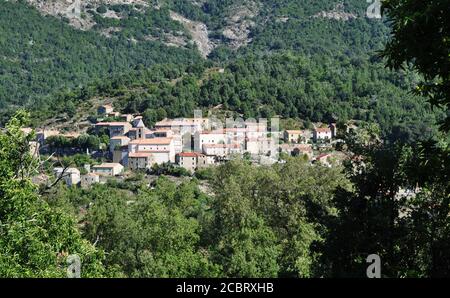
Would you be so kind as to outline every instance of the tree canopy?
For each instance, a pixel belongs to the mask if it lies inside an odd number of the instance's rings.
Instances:
[[[81,261],[81,276],[86,277],[103,276],[105,272],[103,265],[104,255],[102,251],[97,249],[82,236],[78,229],[74,218],[65,213],[53,210],[37,192],[37,186],[31,182],[31,176],[37,168],[36,161],[32,156],[29,149],[29,143],[34,135],[25,135],[20,129],[27,121],[28,115],[21,111],[16,114],[8,123],[5,132],[0,133],[0,259],[0,276],[5,277],[67,277],[67,258],[71,255],[77,255]]]
[[[388,62],[388,66],[398,69],[409,65],[423,76],[424,82],[417,87],[416,92],[429,97],[431,103],[436,106],[444,106],[448,114],[450,107],[450,17],[448,13],[449,3],[445,0],[434,1],[430,0],[421,1],[417,0],[388,0],[383,2],[383,11],[390,20],[392,28],[392,36],[383,53]],[[450,130],[450,116],[448,116],[442,124],[442,129]]]

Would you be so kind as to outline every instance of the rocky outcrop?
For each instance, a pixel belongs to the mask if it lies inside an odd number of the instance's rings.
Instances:
[[[322,11],[313,16],[313,17],[318,18],[324,18],[337,20],[342,21],[348,21],[352,19],[356,19],[358,17],[355,13],[345,12],[345,8],[343,3],[338,3],[334,8],[333,10],[329,11]]]
[[[95,10],[101,5],[108,4],[108,5],[119,4],[131,5],[138,4],[142,6],[147,6],[148,2],[144,0],[56,0],[26,0],[29,4],[35,7],[43,14],[66,18],[73,27],[82,30],[87,30],[92,28],[95,24],[94,20],[90,14],[85,12],[90,9]],[[120,18],[117,14],[112,11],[107,11],[103,17]]]
[[[217,45],[211,41],[208,36],[209,34],[206,24],[199,22],[190,20],[179,14],[172,11],[171,10],[170,15],[172,19],[181,23],[190,34],[192,38],[192,40],[196,43],[199,50],[203,57],[207,57]]]
[[[256,26],[256,24],[253,20],[258,14],[260,9],[259,4],[253,1],[249,1],[242,5],[238,5],[231,8],[228,13],[227,24],[222,32],[223,36],[228,39],[228,44],[231,48],[236,49],[247,44],[251,42],[251,40],[249,37],[252,27]]]

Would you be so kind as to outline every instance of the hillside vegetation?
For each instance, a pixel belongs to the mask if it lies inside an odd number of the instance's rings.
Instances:
[[[365,1],[233,0],[152,1],[150,6],[122,5],[109,1],[89,9],[96,10],[83,17],[93,26],[78,28],[75,21],[41,15],[24,1],[0,2],[0,49],[1,107],[4,119],[10,118],[0,134],[0,277],[63,277],[78,272],[80,277],[241,277],[339,278],[352,277],[415,278],[441,278],[450,276],[450,158],[449,135],[450,37],[448,0],[385,0],[385,10],[393,29],[391,38],[384,21],[364,18]],[[196,107],[234,116],[257,117],[283,116],[282,125],[311,128],[311,121],[350,121],[358,124],[348,131],[338,122],[338,140],[311,162],[305,155],[281,153],[272,165],[262,165],[246,154],[190,173],[182,164],[165,163],[140,170],[128,168],[127,172],[92,185],[68,186],[53,175],[56,166],[77,168],[83,176],[91,166],[107,161],[101,149],[113,145],[105,129],[93,130],[98,105],[107,102],[122,112],[141,113],[147,127],[166,117],[191,116]],[[29,126],[51,126],[55,123],[64,127],[63,132],[84,126],[90,134],[72,138],[61,135],[48,137],[39,155],[32,149],[36,135]],[[202,39],[211,46],[209,56],[196,48],[200,30]],[[326,163],[320,161],[332,150],[341,157]],[[32,114],[21,109],[8,117],[19,105],[29,108]],[[368,257],[378,256],[379,263],[368,264]],[[328,143],[313,142],[317,150]],[[167,38],[180,42],[169,47]],[[114,116],[102,120],[117,121]],[[100,3],[93,0],[82,4]]]
[[[220,104],[226,109],[248,116],[271,116],[276,114],[286,117],[315,121],[342,121],[353,119],[380,123],[384,136],[394,139],[410,140],[429,136],[434,128],[433,123],[442,118],[442,113],[431,110],[421,97],[412,95],[408,92],[421,79],[408,72],[392,72],[387,70],[376,54],[386,42],[390,30],[382,20],[365,18],[367,4],[360,1],[241,1],[227,0],[189,1],[168,0],[149,2],[148,6],[119,4],[112,2],[100,5],[95,1],[83,1],[84,12],[96,21],[90,30],[80,31],[63,20],[50,16],[43,16],[35,9],[21,2],[3,2],[0,19],[4,33],[1,41],[0,106],[3,122],[17,106],[27,106],[37,111],[36,116],[39,121],[56,116],[72,118],[76,107],[90,99],[115,98],[119,107],[129,112],[142,113],[150,109],[164,108],[171,117],[192,115],[192,111],[197,107],[207,108]],[[196,25],[203,24],[208,32],[208,45],[199,44],[192,27],[172,19],[175,13]],[[203,80],[203,71],[216,66],[225,68],[225,74],[218,73]],[[212,47],[207,60],[201,58],[198,46]],[[143,71],[153,65],[164,73]],[[104,17],[110,11],[121,17]],[[176,85],[166,83],[177,78]]]

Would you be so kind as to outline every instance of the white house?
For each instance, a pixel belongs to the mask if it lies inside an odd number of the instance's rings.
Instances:
[[[226,143],[229,144],[241,144],[243,147],[245,144],[245,139],[247,135],[247,128],[227,128],[225,129],[224,129],[226,136]]]
[[[331,140],[332,138],[332,132],[330,128],[328,127],[324,128],[315,128],[313,131],[313,139],[315,142],[319,140]]]
[[[96,183],[100,183],[100,178],[98,174],[93,173],[89,173],[85,175],[82,175],[81,178],[81,187],[86,188]]]
[[[154,162],[154,157],[153,153],[143,152],[133,152],[128,154],[128,165],[131,170],[144,169],[144,170],[150,168]]]
[[[303,131],[301,130],[285,130],[284,134],[284,138],[285,142],[295,143],[299,143],[301,142],[301,138],[303,134]]]
[[[207,167],[214,164],[215,163],[215,159],[211,156],[207,156],[203,154],[195,152],[184,152],[177,154],[176,159],[177,164],[191,172],[193,172],[198,169],[201,168]]]
[[[243,152],[242,148],[240,144],[205,144],[201,147],[203,148],[203,153],[209,156],[226,157],[232,154],[242,154]]]
[[[56,167],[58,168],[54,168],[54,171],[56,178],[62,177],[62,178],[68,186],[78,185],[80,182],[80,171],[76,168],[67,168],[64,172],[64,168],[60,167]]]
[[[222,144],[226,143],[226,138],[225,131],[223,130],[215,130],[213,131],[202,131],[202,132],[198,134],[198,138],[199,146],[201,147],[205,144]]]
[[[161,129],[150,130],[147,135],[146,137],[149,138],[167,138],[172,137],[174,136],[174,132],[171,130],[167,128],[159,128]]]
[[[176,119],[172,120],[167,118],[163,120],[156,123],[155,126],[156,129],[163,129],[165,128],[173,130],[171,131],[186,132],[191,132],[192,134],[203,129],[203,128],[208,126],[209,122],[208,118],[184,118]]]
[[[115,136],[110,139],[110,147],[109,145],[110,152],[114,152],[115,149],[119,147],[126,146],[130,142],[130,138],[129,138],[126,136]]]
[[[154,163],[160,164],[166,162],[175,162],[175,147],[173,138],[151,138],[149,139],[140,139],[134,140],[129,142],[128,149],[129,153],[143,152],[148,153],[152,153]]]
[[[267,137],[267,132],[268,134],[267,128],[267,124],[266,122],[262,122],[256,123],[248,122],[250,123],[246,123],[246,137],[251,139],[258,138],[262,138]]]
[[[117,163],[104,163],[102,164],[93,166],[92,168],[92,172],[99,175],[104,176],[116,176],[122,173],[124,169],[124,168],[121,164]]]
[[[246,138],[245,147],[246,151],[252,154],[257,155],[266,155],[270,153],[274,150],[276,150],[273,145],[273,141],[271,138],[263,137],[260,137],[256,138]]]

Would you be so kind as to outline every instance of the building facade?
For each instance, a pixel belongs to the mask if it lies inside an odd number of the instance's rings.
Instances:
[[[332,134],[331,129],[327,127],[328,128],[315,128],[313,131],[313,140],[316,142],[320,140],[331,140],[332,138]]]
[[[58,167],[54,169],[55,176],[57,179],[61,177],[64,182],[69,186],[77,186],[80,182],[80,171],[76,168],[69,168],[65,169],[61,167]]]
[[[128,146],[128,150],[129,154],[132,153],[144,152],[145,153],[152,153],[154,159],[154,163],[161,164],[167,162],[175,163],[175,148],[173,138],[152,138],[150,139],[139,139],[131,141]]]
[[[202,154],[195,152],[185,152],[177,154],[176,158],[176,162],[179,166],[184,168],[189,171],[192,172],[200,168],[204,168],[214,164],[214,159],[203,154]]]
[[[145,170],[150,168],[154,164],[153,153],[137,152],[135,153],[129,153],[128,158],[128,166],[130,170]]]
[[[92,168],[92,172],[99,175],[104,176],[115,176],[119,175],[123,172],[124,168],[122,164],[116,163],[104,163],[102,164],[93,166]]]

